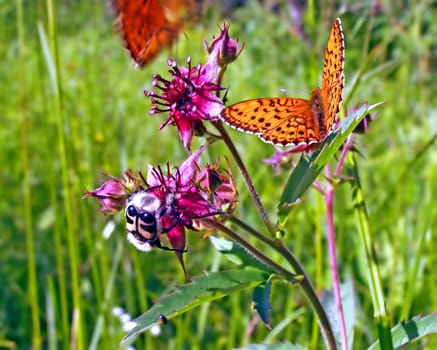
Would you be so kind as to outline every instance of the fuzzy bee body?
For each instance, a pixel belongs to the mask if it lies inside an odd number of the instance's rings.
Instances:
[[[174,217],[174,223],[169,227],[165,229],[162,225],[162,219],[164,215],[171,217],[172,207],[174,200],[174,194],[167,194],[165,201],[161,201],[157,196],[150,191],[140,191],[133,194],[127,201],[125,215],[126,220],[127,240],[131,243],[139,250],[147,252],[151,250],[155,247],[167,250],[179,250],[161,246],[159,234],[166,233],[175,227],[180,221],[178,217]]]

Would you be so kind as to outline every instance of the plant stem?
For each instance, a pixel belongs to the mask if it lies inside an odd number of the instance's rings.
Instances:
[[[214,125],[220,133],[223,140],[229,149],[233,157],[242,176],[243,180],[258,211],[262,220],[271,236],[274,237],[275,235],[275,229],[269,219],[265,209],[261,202],[250,176],[235,146],[228,134],[221,121],[213,122]]]
[[[210,219],[201,219],[204,224],[214,229],[221,231],[245,248],[257,258],[278,273],[293,282],[298,282],[318,317],[324,338],[328,349],[333,350],[337,349],[333,332],[325,311],[305,270],[294,256],[288,249],[281,240],[264,237],[263,242],[283,256],[295,270],[295,274],[287,270],[270,259],[262,252],[250,244],[234,231],[220,223]],[[297,275],[300,278],[296,279]]]
[[[227,219],[236,225],[240,227],[267,245],[273,247],[273,240],[270,238],[262,234],[254,228],[249,225],[245,222],[241,220],[237,217],[233,215],[232,215]]]
[[[284,268],[269,258],[262,252],[248,242],[234,231],[223,224],[219,222],[209,219],[205,218],[200,220],[207,226],[215,230],[218,230],[224,233],[239,244],[246,249],[266,265],[268,266],[278,274],[283,276],[292,282],[298,282],[296,279],[296,275],[289,271]]]
[[[330,349],[337,349],[334,334],[328,317],[317,295],[309,277],[303,267],[284,243],[280,240],[275,240],[275,250],[279,252],[290,264],[293,268],[296,274],[304,277],[299,284],[312,307],[315,313],[317,314],[327,348]]]
[[[31,159],[29,140],[29,132],[32,132],[32,127],[28,113],[29,107],[26,105],[29,100],[29,95],[26,74],[20,74],[19,78],[20,86],[19,94],[20,106],[19,114],[21,119],[20,124],[21,130],[21,149],[20,160],[21,168],[23,172],[21,185],[23,193],[23,201],[21,207],[23,211],[22,213],[25,225],[25,246],[27,257],[27,263],[28,301],[30,308],[30,313],[32,328],[32,348],[38,350],[42,349],[41,318],[38,290],[38,282],[37,261],[35,251],[34,221],[32,210],[32,188],[31,179],[32,173],[30,165]],[[16,21],[18,37],[18,56],[19,62],[22,67],[26,67],[25,56],[26,43],[24,23],[24,15],[23,1],[17,0],[15,6],[17,17]]]
[[[333,291],[335,301],[337,309],[338,318],[339,318],[341,337],[343,349],[348,350],[348,342],[341,296],[337,259],[336,260],[335,232],[333,214],[333,208],[334,186],[329,180],[331,178],[331,174],[328,164],[325,167],[325,175],[328,179],[324,196],[326,205],[327,221],[328,243],[328,247],[329,257]]]
[[[390,328],[390,321],[385,308],[384,297],[382,290],[377,262],[376,261],[376,255],[372,245],[369,226],[368,215],[364,198],[364,194],[362,190],[356,161],[353,155],[349,153],[347,159],[350,166],[350,170],[352,177],[351,183],[353,188],[354,209],[357,217],[358,225],[360,236],[364,250],[366,262],[369,287],[374,309],[374,317],[378,333],[381,350],[393,349],[393,345]]]

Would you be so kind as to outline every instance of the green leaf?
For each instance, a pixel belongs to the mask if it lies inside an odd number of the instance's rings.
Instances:
[[[433,313],[426,316],[415,316],[412,320],[399,324],[392,328],[391,332],[393,343],[394,348],[398,349],[405,346],[410,343],[423,337],[430,334],[437,333],[437,313]],[[380,349],[379,340],[372,345],[368,350],[375,350]]]
[[[340,285],[340,290],[342,306],[345,319],[346,332],[348,341],[348,348],[353,348],[354,327],[356,320],[356,295],[353,283],[349,278],[346,282]],[[339,349],[344,348],[340,343],[341,337],[340,323],[338,318],[339,314],[335,300],[333,290],[329,289],[322,294],[321,298],[321,302],[328,316]]]
[[[242,270],[233,270],[209,273],[208,275],[194,277],[191,282],[178,286],[169,294],[163,297],[156,302],[149,311],[140,316],[133,321],[135,325],[125,336],[120,343],[122,344],[130,340],[149,329],[152,325],[161,321],[163,316],[168,320],[200,305],[206,302],[219,299],[232,293],[238,291],[248,288],[252,288],[267,280],[268,274],[258,270],[252,269],[246,269]]]
[[[256,257],[240,245],[234,242],[227,240],[223,238],[219,238],[214,236],[209,236],[210,241],[219,252],[225,255],[226,258],[232,262],[243,267],[253,267],[257,269],[261,270],[269,274],[273,274],[274,272],[270,267],[266,265],[262,262]]]
[[[309,154],[304,153],[290,175],[281,197],[280,203],[278,207],[278,213],[281,223],[285,219],[291,209],[291,205],[297,202],[304,193],[313,183],[323,168],[332,158],[340,148],[347,138],[353,131],[365,116],[369,112],[381,104],[380,103],[370,106],[366,104],[355,110],[345,118],[341,122],[338,128],[328,135],[325,140],[321,143],[320,148],[316,151]]]
[[[271,307],[270,298],[271,288],[273,277],[270,277],[266,283],[256,286],[253,292],[253,300],[254,308],[258,313],[261,319],[264,323],[268,329],[271,329],[270,320],[270,313]]]

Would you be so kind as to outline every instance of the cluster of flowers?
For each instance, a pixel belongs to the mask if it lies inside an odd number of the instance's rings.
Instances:
[[[121,178],[111,177],[95,190],[86,192],[84,197],[96,197],[102,205],[101,211],[108,215],[125,210],[127,224],[128,240],[141,250],[147,251],[155,247],[174,251],[183,267],[183,254],[186,250],[186,229],[195,229],[201,227],[200,218],[213,217],[217,220],[222,220],[234,210],[238,195],[230,171],[221,168],[218,160],[214,165],[207,164],[201,168],[198,160],[208,144],[191,153],[191,144],[194,134],[207,132],[204,122],[216,122],[224,106],[223,102],[218,95],[222,89],[220,83],[222,74],[228,64],[235,60],[241,52],[237,41],[230,38],[228,25],[224,25],[218,37],[209,44],[204,43],[208,56],[207,64],[192,66],[190,57],[186,67],[179,67],[174,60],[168,59],[172,79],[168,80],[158,75],[154,75],[152,84],[155,91],[145,91],[145,95],[150,98],[153,106],[148,114],[169,113],[169,119],[161,125],[161,129],[168,125],[176,126],[184,147],[190,155],[181,165],[172,172],[168,164],[165,172],[159,167],[149,166],[146,178],[140,171],[136,174],[129,170]],[[166,235],[171,249],[161,245],[160,236]]]

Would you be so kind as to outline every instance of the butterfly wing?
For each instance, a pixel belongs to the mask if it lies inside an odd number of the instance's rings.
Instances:
[[[165,8],[159,0],[112,0],[111,4],[117,16],[116,22],[118,26],[127,48],[136,64],[141,67],[156,57],[162,48],[169,46],[175,41],[182,27],[182,21],[176,19],[170,22],[167,17],[167,13],[171,10],[166,7]]]
[[[325,130],[331,131],[339,112],[343,95],[344,81],[344,39],[342,27],[340,19],[337,18],[330,31],[325,51],[324,62],[324,67],[322,75],[322,97]]]
[[[257,135],[266,142],[281,146],[318,143],[331,131],[336,120],[342,99],[344,80],[343,66],[344,62],[344,40],[340,19],[337,19],[332,26],[325,51],[324,66],[322,77],[322,89],[317,88],[313,90],[310,100],[295,98],[263,98],[245,101],[229,106],[222,111],[221,116],[226,123],[239,130]]]
[[[304,99],[294,98],[261,98],[240,102],[225,108],[222,112],[221,116],[224,121],[232,127],[247,133],[252,133],[257,135],[266,142],[284,146],[318,142],[320,137],[319,129],[316,118],[311,108],[310,101]]]

